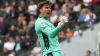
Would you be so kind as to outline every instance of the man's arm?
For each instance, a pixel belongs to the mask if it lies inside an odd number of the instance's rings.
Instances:
[[[60,32],[60,28],[57,27],[53,29],[49,26],[42,22],[43,23],[38,24],[37,26],[38,26],[40,31],[48,36],[52,37],[52,38],[56,36],[58,36],[56,35]]]
[[[52,29],[50,26],[46,25],[46,23],[42,22],[39,21],[36,25],[36,28],[39,28],[37,29],[48,36],[53,37],[57,36],[57,34],[58,34],[65,23],[68,22],[68,21],[62,18],[61,22],[59,22],[57,27]]]

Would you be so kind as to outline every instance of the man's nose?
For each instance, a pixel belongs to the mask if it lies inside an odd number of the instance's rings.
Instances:
[[[48,10],[49,11],[51,11],[50,7]]]
[[[50,10],[52,9],[48,8],[49,11],[52,11]]]

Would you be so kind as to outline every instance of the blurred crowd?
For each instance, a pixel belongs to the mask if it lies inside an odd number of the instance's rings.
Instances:
[[[37,19],[38,15],[38,6],[39,2],[44,1],[46,0],[0,0],[0,56],[20,56],[20,55],[22,56],[23,53],[27,53],[28,51],[33,50],[29,53],[30,54],[25,56],[41,56],[41,49],[39,43],[37,39],[37,36],[35,32],[35,20]],[[83,30],[81,29],[85,28],[84,24],[85,25],[87,26],[85,27],[90,27],[92,31],[94,28],[93,26],[95,25],[97,17],[93,10],[94,8],[93,6],[97,4],[100,4],[100,1],[98,0],[99,1],[93,0],[47,0],[45,1],[50,1],[52,4],[51,8],[51,12],[50,19],[49,17],[50,22],[54,24],[54,26],[57,26],[58,22],[63,18],[67,19],[69,22],[64,26],[64,30],[62,31],[58,34],[59,38],[59,40],[60,42],[67,38],[68,39],[73,38],[71,37],[76,36],[78,35],[82,36],[82,32]],[[70,41],[69,39],[68,43]],[[81,27],[82,26],[84,27]]]

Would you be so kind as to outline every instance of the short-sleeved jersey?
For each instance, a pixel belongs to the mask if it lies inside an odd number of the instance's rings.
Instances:
[[[39,39],[41,47],[43,54],[43,56],[47,54],[48,53],[52,52],[61,51],[58,39],[58,36],[57,36],[60,30],[60,28],[56,27],[55,28],[53,24],[49,22],[47,18],[42,18],[40,17],[36,20],[35,25],[35,29],[38,36],[38,41]]]

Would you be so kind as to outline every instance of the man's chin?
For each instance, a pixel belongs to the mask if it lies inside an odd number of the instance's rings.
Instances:
[[[47,17],[50,17],[50,15],[47,15]]]

